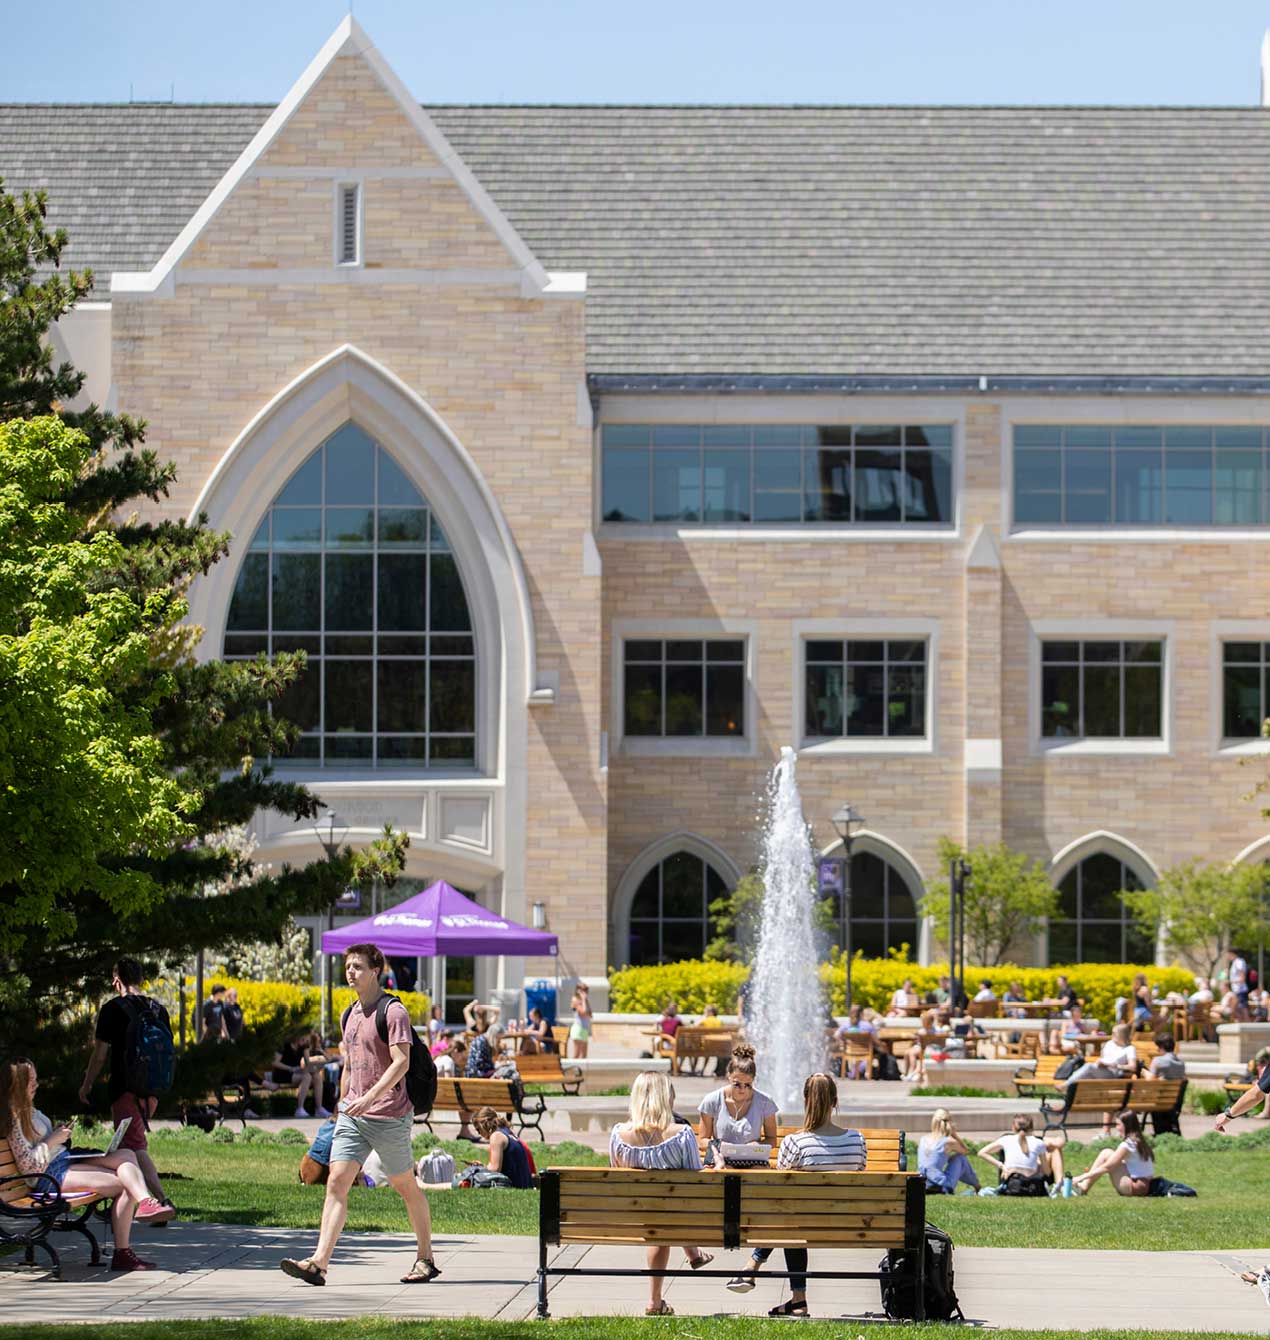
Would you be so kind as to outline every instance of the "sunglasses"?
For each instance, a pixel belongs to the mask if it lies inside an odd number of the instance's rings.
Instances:
[[[732,1087],[745,1090],[753,1090],[754,1086],[753,1082],[733,1080],[731,1081]]]

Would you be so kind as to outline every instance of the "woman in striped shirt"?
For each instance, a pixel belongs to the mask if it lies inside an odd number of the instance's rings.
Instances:
[[[664,1072],[640,1072],[632,1083],[630,1097],[630,1120],[613,1127],[610,1138],[611,1166],[649,1170],[701,1170],[701,1164],[695,1132],[690,1125],[677,1123],[673,1110],[673,1088]],[[649,1315],[672,1315],[673,1311],[662,1297],[663,1279],[653,1275],[650,1279],[650,1301],[645,1313]],[[647,1248],[647,1265],[650,1270],[666,1270],[669,1259],[669,1246]],[[694,1246],[684,1246],[688,1261],[694,1270],[709,1264],[713,1256]]]
[[[866,1143],[859,1131],[837,1126],[830,1120],[837,1106],[837,1090],[833,1078],[822,1072],[808,1077],[804,1085],[805,1116],[802,1128],[784,1137],[778,1155],[778,1168],[783,1170],[864,1171],[866,1164]],[[788,1301],[769,1310],[769,1316],[808,1316],[805,1274],[808,1267],[808,1251],[804,1248],[784,1248],[785,1259],[790,1278],[791,1296]],[[754,1249],[751,1267],[727,1283],[729,1291],[743,1293],[753,1290],[758,1269],[770,1257],[772,1248]]]

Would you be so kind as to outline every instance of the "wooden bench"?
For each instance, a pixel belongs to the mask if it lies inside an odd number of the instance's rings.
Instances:
[[[1125,1079],[1085,1079],[1077,1081],[1068,1081],[1062,1095],[1062,1106],[1056,1106],[1041,1099],[1040,1112],[1045,1121],[1045,1130],[1065,1129],[1070,1125],[1101,1125],[1104,1114],[1120,1112],[1127,1104],[1126,1100],[1132,1082]],[[1090,1121],[1076,1121],[1076,1117],[1090,1117]]]
[[[568,1167],[548,1169],[541,1174],[537,1316],[548,1318],[548,1277],[569,1275],[670,1276],[677,1271],[549,1264],[548,1248],[575,1244],[644,1246],[687,1245],[733,1249],[760,1247],[863,1247],[903,1251],[903,1268],[913,1285],[918,1320],[924,1320],[924,1268],[925,1184],[920,1175],[898,1172],[816,1172],[812,1171],[674,1172]],[[809,1279],[882,1279],[882,1272],[878,1270],[805,1271]],[[732,1278],[734,1268],[694,1271],[695,1277]],[[790,1271],[767,1270],[773,1278],[789,1278]]]
[[[1244,1071],[1228,1074],[1223,1083],[1223,1089],[1231,1104],[1256,1084],[1258,1072],[1257,1062],[1254,1058],[1248,1062]]]
[[[695,1026],[681,1026],[670,1040],[669,1052],[672,1073],[679,1074],[684,1061],[710,1059],[730,1058],[735,1044],[735,1036],[731,1030],[722,1028],[712,1029]]]
[[[19,1172],[7,1138],[0,1136],[0,1246],[15,1246],[24,1248],[26,1265],[33,1265],[35,1249],[40,1247],[52,1261],[54,1279],[62,1279],[60,1257],[48,1239],[52,1232],[74,1232],[85,1238],[91,1248],[90,1265],[100,1265],[100,1247],[87,1222],[98,1207],[104,1210],[113,1199],[98,1192],[63,1192],[48,1174],[29,1176]]]
[[[888,1128],[867,1128],[855,1127],[866,1141],[866,1172],[907,1171],[906,1137],[904,1131]],[[779,1146],[784,1137],[803,1129],[797,1126],[778,1126],[777,1142],[770,1155],[770,1166],[775,1168],[779,1154]],[[707,1142],[698,1130],[698,1147],[703,1160],[706,1152]]]
[[[1045,1054],[1037,1056],[1034,1066],[1021,1068],[1015,1072],[1012,1078],[1020,1097],[1033,1097],[1039,1095],[1054,1095],[1062,1092],[1066,1081],[1056,1079],[1056,1072],[1064,1062],[1072,1058],[1062,1054]]]
[[[505,1115],[510,1123],[514,1118],[518,1123],[517,1135],[528,1129],[535,1129],[540,1139],[544,1138],[540,1120],[546,1111],[545,1099],[540,1095],[526,1097],[518,1094],[510,1080],[456,1077],[438,1079],[436,1096],[431,1110],[423,1119],[429,1130],[438,1111],[455,1112],[466,1111],[470,1113],[483,1106],[488,1106]]]
[[[577,1095],[584,1079],[582,1070],[575,1066],[563,1067],[559,1054],[540,1052],[517,1055],[515,1063],[522,1080],[527,1083],[544,1084],[559,1084],[563,1093]]]
[[[1180,1116],[1187,1086],[1187,1079],[1174,1080],[1150,1079],[1139,1079],[1131,1082],[1125,1105],[1141,1117],[1148,1115],[1152,1117],[1153,1130],[1156,1134],[1171,1133],[1180,1134]]]

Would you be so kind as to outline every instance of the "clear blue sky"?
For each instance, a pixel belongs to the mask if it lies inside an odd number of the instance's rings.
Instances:
[[[644,0],[640,5],[591,0],[355,0],[354,12],[411,90],[424,102],[681,102],[1254,104],[1259,98],[1259,48],[1270,17],[1270,0],[1067,0],[1046,4],[1036,0],[811,0]],[[278,101],[347,10],[346,0],[185,0],[68,0],[55,7],[10,3],[3,27],[18,58],[5,59],[0,101],[105,101],[167,98],[174,83],[177,101]]]

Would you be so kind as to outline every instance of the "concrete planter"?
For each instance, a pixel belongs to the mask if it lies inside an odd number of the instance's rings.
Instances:
[[[1234,1023],[1218,1025],[1219,1054],[1221,1062],[1236,1067],[1244,1065],[1262,1048],[1270,1045],[1270,1023]]]

